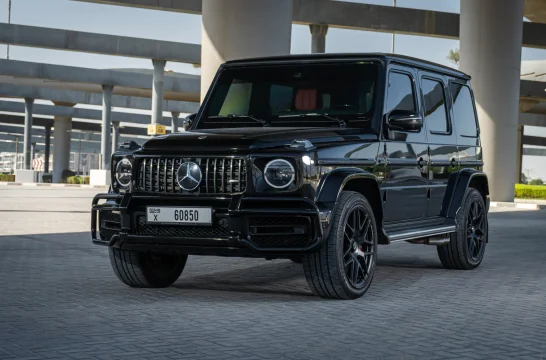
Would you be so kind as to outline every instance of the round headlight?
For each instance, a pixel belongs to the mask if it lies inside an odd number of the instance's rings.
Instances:
[[[282,159],[277,159],[271,161],[266,164],[264,171],[264,177],[267,184],[274,188],[279,189],[283,189],[291,185],[295,178],[295,172],[294,168],[291,163],[286,160]]]
[[[126,158],[124,158],[116,164],[115,176],[116,180],[121,187],[125,188],[129,187],[131,181],[132,173],[132,165],[130,161]]]

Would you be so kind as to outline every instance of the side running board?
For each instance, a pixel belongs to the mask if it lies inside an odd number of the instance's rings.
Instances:
[[[385,234],[389,242],[405,241],[409,241],[413,242],[412,240],[433,238],[430,244],[433,245],[438,245],[449,241],[449,234],[454,232],[457,230],[455,225],[442,225],[442,226],[418,229],[405,230],[396,232],[389,234]]]

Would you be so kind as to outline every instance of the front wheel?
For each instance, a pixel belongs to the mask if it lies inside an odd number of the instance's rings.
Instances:
[[[111,265],[117,277],[124,283],[132,287],[149,288],[161,288],[170,286],[179,278],[185,266],[188,255],[166,255],[147,252],[142,252],[132,251],[109,247],[109,254]]]
[[[303,258],[304,270],[307,282],[312,292],[324,298],[341,299],[354,299],[362,296],[368,289],[372,281],[375,269],[377,256],[377,228],[373,209],[365,197],[358,193],[344,190],[340,195],[332,215],[332,226],[328,238],[318,252],[305,254]]]

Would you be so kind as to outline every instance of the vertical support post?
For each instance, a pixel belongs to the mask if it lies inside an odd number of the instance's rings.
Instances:
[[[171,120],[171,132],[174,133],[178,132],[179,117],[180,113],[180,112],[171,112],[172,117]]]
[[[110,170],[111,146],[111,105],[113,86],[109,85],[103,85],[103,99],[102,103],[103,107],[102,112],[101,137],[101,155],[102,161],[101,168],[104,170]]]
[[[522,164],[523,148],[523,144],[524,126],[522,125],[518,125],[517,134],[517,148],[516,169],[515,180],[516,184],[521,183],[522,179]]]
[[[500,7],[498,0],[461,0],[460,23],[460,69],[472,76],[472,85],[476,101],[476,107],[481,129],[481,139],[484,162],[484,170],[488,176],[491,201],[510,202],[514,201],[514,175],[505,175],[514,173],[516,168],[518,113],[519,115],[520,81],[524,0],[513,0]]]
[[[119,144],[119,134],[120,136],[119,129],[119,123],[118,121],[114,121],[113,123],[112,121],[112,153],[113,153],[118,150]]]
[[[34,170],[33,161],[35,157],[36,145],[36,143],[34,142],[31,143],[30,156],[30,170]]]
[[[46,127],[45,125],[45,139],[44,160],[44,173],[48,173],[49,171],[49,166],[50,150],[51,130],[51,125],[47,125]]]
[[[15,159],[14,170],[17,170],[18,168],[18,163],[19,145],[19,138],[17,135],[15,138]]]
[[[152,115],[151,124],[158,124],[161,122],[163,110],[162,107],[163,103],[164,83],[164,72],[166,61],[162,60],[152,59],[154,69],[153,72],[153,80],[152,103]]]
[[[31,170],[31,148],[32,128],[32,124],[33,118],[32,120],[33,113],[32,115],[34,99],[30,98],[25,98],[25,112],[24,135],[24,170]]]
[[[54,117],[54,145],[53,164],[52,183],[61,183],[63,171],[69,169],[70,161],[72,119],[69,117]]]
[[[326,41],[326,37],[328,29],[328,25],[324,24],[313,24],[309,25],[312,38],[311,49],[311,53],[325,53]]]
[[[394,55],[395,51],[395,34],[393,31],[392,36],[392,40],[391,51]],[[397,3],[396,4],[396,0],[393,0],[393,7],[397,8],[396,7]]]

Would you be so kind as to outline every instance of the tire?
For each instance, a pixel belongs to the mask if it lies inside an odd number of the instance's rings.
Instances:
[[[377,259],[377,227],[373,210],[366,198],[357,192],[342,191],[332,213],[332,223],[330,232],[328,237],[318,251],[304,255],[303,260],[304,273],[309,287],[314,294],[324,298],[339,299],[353,299],[361,297],[368,289],[372,281]],[[355,216],[359,217],[359,225],[355,226]],[[358,229],[351,233],[351,228]]]
[[[443,266],[448,269],[469,270],[474,269],[479,266],[482,262],[488,237],[488,225],[487,214],[484,201],[480,192],[473,188],[467,188],[464,199],[456,218],[458,226],[457,232],[450,234],[450,242],[444,245],[437,246],[438,255]]]
[[[185,266],[188,255],[162,255],[145,252],[138,252],[109,247],[109,254],[111,266],[119,280],[125,284],[132,287],[147,288],[161,288],[170,286],[179,278]]]

